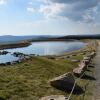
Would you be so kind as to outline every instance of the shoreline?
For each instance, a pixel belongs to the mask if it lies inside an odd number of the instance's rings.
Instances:
[[[0,46],[0,50],[7,49],[19,48],[26,47],[32,44],[30,43],[32,42],[25,41],[21,41],[23,42],[9,44],[1,44]]]

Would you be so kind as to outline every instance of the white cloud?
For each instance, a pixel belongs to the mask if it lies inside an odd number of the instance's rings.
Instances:
[[[90,22],[95,21],[96,14],[99,13],[97,10],[99,6],[100,0],[37,0],[42,2],[42,7],[41,5],[39,9],[38,7],[39,11],[38,9],[39,12],[44,14],[44,17],[49,18],[54,18],[61,17],[69,19],[75,21],[79,21]]]
[[[30,5],[33,5],[33,2],[32,1],[27,3]]]
[[[40,6],[39,12],[45,14],[43,15],[47,18],[53,18],[62,17],[58,15],[60,14],[58,13],[62,13],[62,11],[66,9],[66,8],[65,4],[53,3],[55,4],[48,5],[44,5]],[[67,6],[68,9],[71,7]]]
[[[27,11],[33,13],[36,11],[33,7],[27,7]]]
[[[7,1],[5,0],[0,0],[0,5],[6,5],[7,3]]]

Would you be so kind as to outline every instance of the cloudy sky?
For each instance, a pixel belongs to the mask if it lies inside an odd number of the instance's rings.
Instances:
[[[0,35],[37,35],[42,34],[40,35],[55,34],[63,35],[72,34],[99,34],[100,32],[100,0],[0,0]]]

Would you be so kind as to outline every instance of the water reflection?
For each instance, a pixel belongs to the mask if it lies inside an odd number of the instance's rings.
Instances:
[[[56,41],[58,42],[33,42],[32,45],[28,46],[29,47],[19,48],[13,49],[9,49],[6,51],[13,52],[20,52],[26,54],[31,54],[46,55],[58,55],[62,54],[66,52],[77,50],[85,46],[85,44],[81,42],[75,42],[77,41],[73,42],[60,42]]]

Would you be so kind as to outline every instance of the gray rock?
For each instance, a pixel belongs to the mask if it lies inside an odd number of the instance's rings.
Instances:
[[[43,97],[40,99],[38,100],[67,100],[68,98],[62,95],[50,95],[52,96],[47,96]]]
[[[82,61],[81,62],[77,68],[73,69],[73,71],[74,75],[79,77],[80,76],[87,70],[87,63]]]
[[[11,62],[7,62],[6,65],[11,65]]]
[[[70,93],[73,87],[75,82],[75,78],[74,78],[73,74],[69,73],[62,75],[53,79],[49,81],[50,85],[56,88],[65,92],[66,92]],[[82,93],[83,91],[81,87],[76,84],[75,85],[73,93]],[[59,99],[58,98],[58,100],[59,100]]]
[[[80,62],[80,60],[71,59],[73,60],[70,61],[75,62]]]
[[[6,64],[4,63],[0,63],[0,66],[6,66]]]

